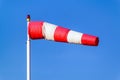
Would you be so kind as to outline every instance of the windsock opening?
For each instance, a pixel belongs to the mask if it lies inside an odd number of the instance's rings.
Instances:
[[[96,46],[98,46],[99,40],[99,38],[98,37],[86,34],[83,34],[82,36],[82,40],[81,41],[83,45]]]
[[[28,33],[30,38],[33,39],[42,39],[43,38],[42,29],[43,26],[43,22],[29,22],[28,29]]]

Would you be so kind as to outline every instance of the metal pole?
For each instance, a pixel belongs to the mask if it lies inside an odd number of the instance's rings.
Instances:
[[[31,59],[31,55],[30,52],[31,54],[30,49],[30,40],[28,32],[28,27],[30,20],[30,15],[27,15],[27,80],[31,80],[31,61],[30,57]]]

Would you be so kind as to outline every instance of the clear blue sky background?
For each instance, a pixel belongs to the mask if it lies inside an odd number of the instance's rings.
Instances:
[[[63,43],[56,42],[44,40],[37,40],[31,41],[32,45],[31,56],[32,56],[31,65],[32,73],[32,77],[31,75],[32,80],[120,80],[120,0],[28,0],[0,0],[0,80],[26,80],[26,24],[26,15],[29,13],[31,16],[31,20],[40,20],[45,21],[65,27],[77,31],[94,35],[99,36],[100,40],[100,43],[98,47],[94,47],[79,45]]]

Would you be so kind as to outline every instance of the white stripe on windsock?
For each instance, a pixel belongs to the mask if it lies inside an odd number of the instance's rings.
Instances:
[[[45,22],[43,24],[42,31],[44,38],[48,40],[54,40],[54,33],[57,26],[57,25],[52,24]]]
[[[81,41],[83,33],[78,32],[70,30],[68,33],[67,40],[69,43],[76,43],[81,44]]]

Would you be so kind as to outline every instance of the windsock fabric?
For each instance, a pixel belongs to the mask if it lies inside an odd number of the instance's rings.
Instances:
[[[98,37],[82,33],[71,30],[63,27],[52,24],[45,22],[38,22],[30,21],[28,27],[28,33],[30,38],[34,40],[35,39],[40,39],[53,40],[57,42],[62,42],[73,43],[86,45],[93,46],[97,46],[99,42],[99,41]]]

